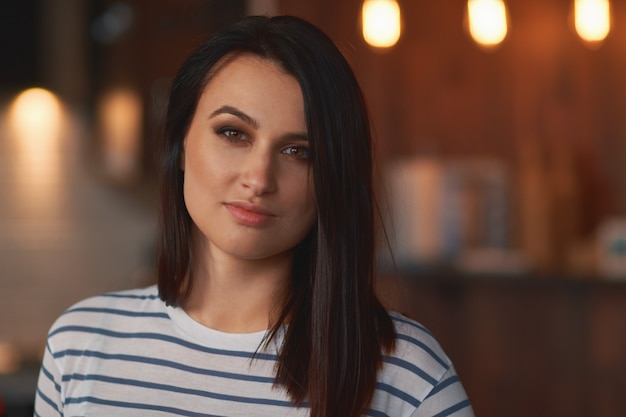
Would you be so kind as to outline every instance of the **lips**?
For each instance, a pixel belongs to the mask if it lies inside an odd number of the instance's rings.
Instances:
[[[258,227],[266,225],[274,219],[276,215],[270,211],[262,207],[245,202],[229,202],[224,204],[225,207],[237,222],[244,225]]]

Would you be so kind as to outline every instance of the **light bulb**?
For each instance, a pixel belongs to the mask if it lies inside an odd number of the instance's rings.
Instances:
[[[609,0],[575,0],[574,7],[575,28],[579,36],[584,40],[592,43],[599,42],[605,39],[610,30],[610,9]]]
[[[469,31],[473,39],[481,45],[489,47],[498,45],[503,41],[507,33],[507,14],[505,4],[503,0],[468,0],[467,8],[469,24]]]
[[[100,123],[100,130],[103,147],[103,153],[106,172],[114,179],[121,180],[132,179],[137,172],[142,130],[143,107],[140,95],[131,90],[120,88],[111,91],[101,97],[98,112]]]
[[[396,0],[364,0],[362,8],[362,25],[363,37],[367,43],[375,47],[385,48],[395,45],[399,39],[401,31],[401,26],[400,7]]]
[[[61,144],[66,132],[67,112],[60,99],[50,91],[40,88],[31,88],[20,93],[12,102],[7,114],[7,123],[9,135],[15,150],[15,159],[17,194],[17,204],[22,204],[36,211],[49,210],[58,202],[61,177],[61,167],[62,149]]]

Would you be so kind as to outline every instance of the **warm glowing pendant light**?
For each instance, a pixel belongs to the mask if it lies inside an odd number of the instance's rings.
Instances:
[[[61,147],[67,117],[66,111],[60,99],[50,91],[40,88],[31,88],[20,93],[11,104],[7,116],[9,137],[13,138],[16,147],[15,162],[18,174],[15,178],[20,180],[18,191],[23,202],[28,201],[38,201],[33,210],[44,210],[48,209],[57,202],[62,169],[61,162]]]
[[[474,40],[482,46],[491,47],[498,45],[503,41],[507,33],[507,15],[506,6],[503,0],[468,0],[467,7],[469,32]]]
[[[610,30],[610,9],[609,0],[575,0],[574,5],[574,15],[575,27],[578,34],[583,40],[592,43],[600,42],[606,38]]]
[[[364,0],[362,7],[362,25],[363,37],[367,43],[375,47],[386,48],[395,45],[399,39],[401,31],[401,23],[400,8],[397,0]]]

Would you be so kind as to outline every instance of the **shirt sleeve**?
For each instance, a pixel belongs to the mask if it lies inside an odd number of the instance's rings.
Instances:
[[[61,388],[61,373],[55,361],[49,344],[47,344],[38,379],[37,388],[35,398],[34,417],[56,417],[63,416],[63,404]]]
[[[411,417],[474,417],[474,413],[464,389],[452,365],[433,388],[431,392],[417,408]]]

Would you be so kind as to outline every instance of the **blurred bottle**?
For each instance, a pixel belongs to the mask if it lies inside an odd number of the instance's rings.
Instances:
[[[520,246],[528,258],[533,269],[540,272],[545,272],[553,268],[553,243],[549,220],[551,208],[551,196],[548,177],[538,141],[532,137],[519,140],[518,190],[518,194],[519,220],[518,230]]]

